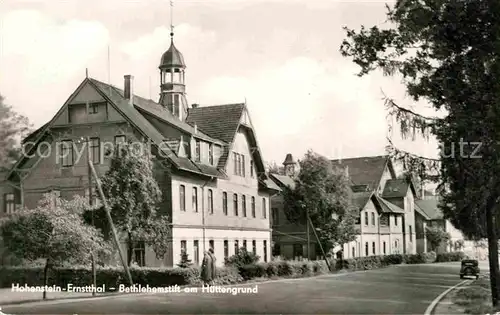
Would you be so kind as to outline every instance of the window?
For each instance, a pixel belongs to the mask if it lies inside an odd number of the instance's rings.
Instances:
[[[279,215],[278,208],[273,208],[271,209],[272,215],[272,225],[279,225]]]
[[[214,157],[213,144],[209,144],[209,164],[212,165],[214,164]]]
[[[237,163],[238,158],[238,154],[234,152],[233,153],[233,157],[234,171],[234,175],[238,175],[238,161]]]
[[[9,214],[14,213],[15,209],[15,197],[13,193],[9,193],[4,195],[4,199],[5,207],[4,209],[5,213]]]
[[[247,216],[246,201],[246,196],[244,195],[242,195],[242,207],[243,217],[246,217]]]
[[[373,212],[371,213],[372,221],[372,225],[375,226],[375,213]]]
[[[234,173],[236,175],[243,176],[244,178],[245,174],[245,159],[244,155],[234,152],[233,151],[233,155]]]
[[[247,249],[247,241],[245,240],[243,240],[243,247],[246,251]]]
[[[253,179],[254,175],[254,166],[253,161],[250,161],[250,175]]]
[[[194,240],[193,244],[194,256],[194,261],[196,265],[199,265],[199,242],[198,240]]]
[[[100,164],[101,160],[100,147],[100,139],[98,138],[91,138],[90,141],[91,158],[93,163],[96,164]]]
[[[136,243],[133,250],[133,256],[135,263],[139,266],[144,267],[145,265],[145,246],[144,242],[141,241]]]
[[[365,222],[364,221],[365,226],[368,226],[369,222],[368,213],[365,212],[364,214]]]
[[[268,258],[267,253],[267,240],[264,240],[263,243],[264,258],[264,262],[267,262]]]
[[[187,251],[187,244],[186,240],[181,240],[181,253],[186,253]]]
[[[293,247],[293,258],[302,257],[303,257],[303,248],[302,244],[294,244]]]
[[[118,135],[114,137],[114,140],[115,146],[119,144],[126,143],[126,136],[124,135]]]
[[[227,192],[223,192],[223,211],[224,215],[228,216],[228,207]]]
[[[177,117],[179,117],[179,111],[180,105],[179,96],[180,95],[176,94],[172,97],[174,97],[173,108],[173,114]]]
[[[85,198],[85,199],[92,203],[92,205],[97,205],[97,206],[101,205],[100,200],[98,197],[98,192],[96,188],[94,187],[92,187],[92,195],[89,194],[89,188],[85,189],[85,194],[84,192]]]
[[[233,205],[234,215],[237,216],[238,216],[238,198],[237,194],[233,194]]]
[[[280,256],[281,254],[281,248],[280,244],[275,243],[273,247],[273,251],[272,255],[275,256]]]
[[[212,189],[209,189],[208,192],[208,210],[210,214],[212,214],[214,213],[213,206],[213,193]]]
[[[185,187],[184,185],[180,185],[179,197],[180,199],[180,210],[182,211],[186,211],[185,198]]]
[[[385,256],[386,252],[386,243],[384,240],[383,245],[383,253]]]
[[[51,206],[54,207],[59,206],[60,191],[58,190],[52,190],[48,192],[51,196]]]
[[[256,245],[256,240],[252,240],[252,250],[253,254],[257,255],[256,254],[257,252]]]
[[[264,219],[267,218],[267,212],[266,203],[266,199],[264,198],[262,198],[262,216]]]
[[[196,162],[200,162],[201,160],[201,150],[200,146],[201,146],[200,140],[196,140],[196,145],[195,160]]]
[[[193,187],[192,194],[192,202],[193,210],[196,212],[198,212],[198,200],[197,187]]]
[[[410,224],[409,228],[410,240],[412,235],[413,234],[412,231],[412,227]]]
[[[395,248],[398,249],[399,245],[399,241],[397,240],[395,240]]]
[[[61,142],[59,147],[60,149],[60,162],[63,167],[69,167],[73,166],[74,161],[73,157],[73,153],[74,149],[73,146],[73,142],[70,140],[65,140]]]
[[[209,248],[213,250],[215,250],[214,244],[214,240],[209,240]]]
[[[388,226],[388,216],[386,215],[382,215],[380,218],[380,226]]]
[[[255,218],[256,218],[256,214],[255,201],[255,197],[252,196],[251,199],[251,205],[252,217]]]
[[[355,248],[353,245],[352,250],[352,257],[354,258],[356,256],[355,253]]]
[[[229,249],[228,240],[224,240],[224,257],[226,260],[229,256]]]
[[[97,114],[98,112],[98,106],[99,108],[98,104],[89,104],[89,114]]]
[[[235,240],[234,247],[235,253],[236,255],[239,251],[239,241],[237,240]]]
[[[369,247],[368,242],[365,242],[365,256],[368,256],[369,254]]]
[[[245,156],[243,155],[241,155],[241,162],[240,160],[241,166],[241,173],[240,175],[244,177],[246,176],[245,167]]]
[[[398,217],[396,216],[395,215],[394,220],[395,226],[399,225],[398,224]]]
[[[375,255],[376,251],[376,243],[374,242],[372,242],[372,254]]]

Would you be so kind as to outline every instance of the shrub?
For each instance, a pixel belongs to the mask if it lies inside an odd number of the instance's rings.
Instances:
[[[179,264],[177,264],[178,267],[183,268],[188,268],[192,266],[193,264],[191,260],[189,259],[188,255],[184,250],[181,254],[181,260]]]
[[[238,253],[230,257],[225,259],[225,265],[230,267],[234,267],[238,268],[243,266],[257,263],[260,257],[252,252],[249,252],[244,248],[243,247],[239,249]]]
[[[387,266],[390,265],[394,265],[403,263],[403,256],[400,254],[389,254],[391,255],[386,255],[381,257],[381,260],[383,264]]]
[[[447,253],[443,253],[437,254],[435,262],[454,262],[463,260],[465,257],[465,253],[461,252],[449,252]]]

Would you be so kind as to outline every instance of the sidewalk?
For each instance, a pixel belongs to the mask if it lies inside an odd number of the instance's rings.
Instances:
[[[17,304],[30,302],[41,301],[43,300],[43,292],[13,292],[11,288],[0,288],[0,307],[3,305]],[[47,300],[61,299],[80,298],[88,298],[92,297],[92,293],[85,293],[51,292],[47,292]],[[117,293],[97,293],[96,296],[103,296],[113,294]]]

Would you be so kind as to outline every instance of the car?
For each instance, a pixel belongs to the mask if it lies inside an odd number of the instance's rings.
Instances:
[[[480,270],[478,262],[478,260],[472,259],[465,259],[461,261],[460,278],[460,279],[464,279],[466,277],[474,277],[477,279],[479,278]]]

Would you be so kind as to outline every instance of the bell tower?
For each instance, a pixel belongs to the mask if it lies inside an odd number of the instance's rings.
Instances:
[[[160,96],[159,103],[172,113],[176,117],[181,120],[185,120],[187,116],[188,108],[185,92],[185,71],[186,67],[182,53],[175,47],[173,38],[174,34],[173,30],[174,30],[173,22],[171,22],[171,43],[169,48],[162,56],[159,67],[160,73]],[[173,4],[171,0],[171,21],[172,21]]]

